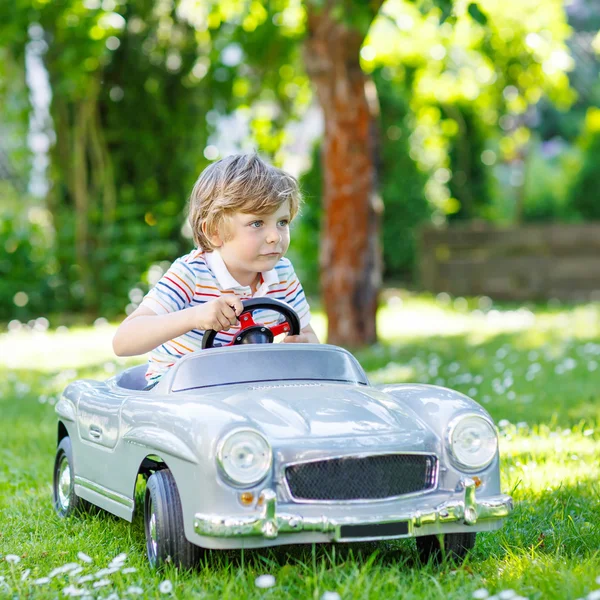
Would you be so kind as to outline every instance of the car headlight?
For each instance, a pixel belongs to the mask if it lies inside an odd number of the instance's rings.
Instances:
[[[488,466],[496,455],[498,444],[496,430],[492,423],[483,417],[476,415],[464,415],[458,417],[450,423],[448,431],[448,443],[451,454],[458,466],[470,470],[479,470]]]
[[[272,453],[270,445],[264,437],[255,430],[245,429],[232,431],[222,439],[217,450],[217,457],[218,463],[224,474],[234,485],[247,486],[255,484],[264,478],[270,470],[272,461]]]

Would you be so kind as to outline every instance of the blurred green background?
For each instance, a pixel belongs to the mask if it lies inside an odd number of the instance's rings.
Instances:
[[[209,162],[233,152],[255,150],[299,177],[305,197],[303,213],[294,225],[290,253],[309,295],[318,296],[318,235],[321,217],[322,175],[319,159],[323,128],[322,115],[303,66],[302,41],[306,33],[306,4],[319,8],[320,1],[220,2],[117,0],[17,0],[0,6],[0,321],[46,317],[55,325],[69,318],[112,318],[132,310],[173,260],[193,246],[185,221],[187,196],[198,174]],[[600,170],[595,167],[600,149],[600,5],[593,0],[483,0],[477,1],[387,0],[371,23],[360,22],[359,2],[339,1],[340,18],[368,32],[360,54],[362,69],[373,77],[380,107],[378,172],[379,190],[385,206],[381,233],[384,251],[384,284],[418,287],[416,237],[421,225],[480,219],[502,225],[535,222],[578,222],[600,219]]]

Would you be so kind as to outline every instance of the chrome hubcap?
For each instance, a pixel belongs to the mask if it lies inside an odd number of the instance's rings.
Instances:
[[[58,482],[58,498],[60,505],[63,510],[67,510],[70,505],[71,479],[71,471],[69,463],[66,456],[63,456],[59,465]]]
[[[149,508],[150,516],[148,524],[148,548],[149,558],[152,560],[156,559],[157,555],[157,546],[158,544],[156,526],[156,517],[151,500],[149,502]]]

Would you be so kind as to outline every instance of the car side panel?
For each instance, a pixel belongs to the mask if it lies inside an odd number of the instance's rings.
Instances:
[[[80,380],[68,386],[59,402],[60,411],[70,436],[73,450],[75,493],[80,497],[118,516],[131,521],[133,515],[135,475],[140,463],[135,464],[135,473],[131,474],[133,468],[127,464],[135,461],[134,456],[129,460],[121,455],[121,448],[118,443],[119,433],[120,409],[127,396],[111,392],[105,383],[88,380]],[[100,435],[96,437],[90,434],[91,426],[97,426]],[[120,479],[128,479],[129,486],[120,485]],[[74,422],[66,423],[66,417],[75,416]]]

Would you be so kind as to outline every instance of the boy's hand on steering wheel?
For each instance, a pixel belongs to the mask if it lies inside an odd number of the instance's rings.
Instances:
[[[298,335],[286,335],[286,336],[282,341],[285,343],[310,343],[310,341],[309,336],[305,333],[301,333]]]
[[[232,294],[219,297],[200,306],[193,307],[193,329],[206,330],[225,331],[238,324],[238,316],[243,312],[243,306],[241,300],[236,296]]]

